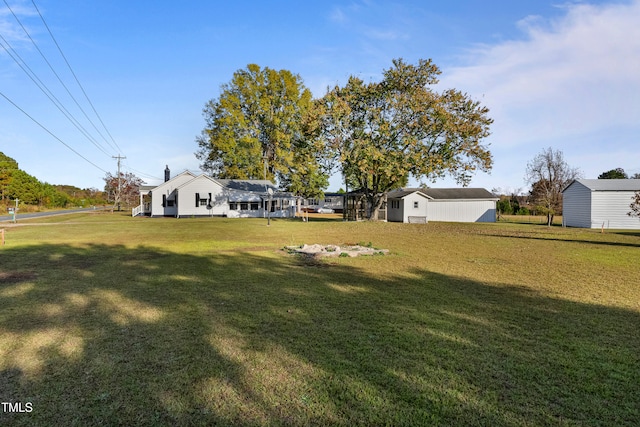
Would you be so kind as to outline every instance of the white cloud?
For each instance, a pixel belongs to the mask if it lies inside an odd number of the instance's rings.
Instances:
[[[550,22],[537,17],[528,17],[517,23],[523,32],[524,39],[503,42],[499,44],[478,46],[469,52],[466,65],[444,70],[441,83],[445,87],[454,87],[464,91],[488,106],[495,121],[491,139],[493,152],[508,151],[512,154],[536,152],[545,147],[565,148],[566,158],[572,158],[569,149],[576,151],[576,158],[590,163],[581,166],[589,178],[596,170],[608,168],[590,159],[597,152],[607,152],[607,130],[615,130],[618,139],[616,148],[619,155],[638,159],[637,135],[640,130],[640,27],[640,0],[635,0],[629,3],[597,6],[583,4],[566,6],[566,15]],[[588,150],[591,156],[580,156],[579,150]],[[518,162],[526,164],[527,159],[511,158]],[[528,150],[514,150],[526,146]]]
[[[24,6],[20,4],[15,5],[11,5],[11,10],[5,6],[0,8],[0,34],[4,37],[3,44],[7,42],[24,41],[28,40],[28,38],[14,16],[14,15],[18,17],[24,26],[25,24],[22,20],[29,17],[37,16],[37,12],[32,7]]]

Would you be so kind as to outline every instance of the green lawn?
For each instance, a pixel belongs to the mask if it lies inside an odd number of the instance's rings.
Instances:
[[[0,412],[0,425],[247,425],[332,425],[633,426],[640,420],[640,235],[524,224],[409,224],[274,220],[234,219],[135,219],[122,214],[92,213],[31,221],[33,225],[6,227],[6,245],[0,248],[0,402],[31,403],[31,413]],[[331,259],[319,262],[289,255],[281,248],[305,243],[359,243],[391,250],[388,256]]]

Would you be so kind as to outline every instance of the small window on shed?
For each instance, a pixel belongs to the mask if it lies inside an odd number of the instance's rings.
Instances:
[[[414,201],[413,204],[414,209],[420,208],[419,207],[419,203],[418,201]]]

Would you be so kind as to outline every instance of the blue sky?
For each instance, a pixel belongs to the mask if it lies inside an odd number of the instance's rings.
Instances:
[[[491,1],[453,0],[444,2],[414,1],[247,1],[243,2],[115,0],[104,2],[57,0],[34,0],[37,7],[92,104],[88,102],[57,49],[31,0],[6,0],[19,22],[4,3],[0,3],[0,42],[14,50],[85,130],[81,133],[37,87],[2,47],[0,54],[0,150],[18,161],[22,169],[48,183],[102,188],[105,171],[116,172],[115,155],[127,156],[122,165],[152,184],[160,182],[166,164],[174,174],[187,169],[198,171],[195,138],[205,126],[201,111],[206,101],[218,97],[220,85],[229,82],[234,72],[250,63],[298,73],[317,98],[323,95],[328,85],[344,84],[350,74],[376,81],[395,57],[411,62],[430,57],[442,70],[440,88],[456,87],[488,107],[495,122],[487,142],[495,158],[492,173],[477,173],[470,186],[511,190],[525,189],[524,172],[527,162],[546,147],[562,150],[569,165],[580,168],[586,178],[596,178],[601,172],[622,166],[629,174],[640,172],[640,0],[604,1],[553,1],[541,0]],[[82,108],[78,108],[37,50],[41,51]],[[428,184],[435,187],[456,186],[447,179]],[[335,178],[329,190],[337,190],[340,184]],[[13,103],[42,125],[36,124]]]

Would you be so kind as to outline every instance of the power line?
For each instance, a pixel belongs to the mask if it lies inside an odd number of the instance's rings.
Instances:
[[[24,110],[15,103],[2,92],[0,90],[0,95],[35,123],[54,138],[78,156],[93,166],[106,174],[108,172],[103,169],[95,164],[79,153],[54,134],[47,128],[35,119]]]
[[[31,42],[57,79],[62,86],[70,97],[99,135],[110,145],[111,145],[97,127],[73,95],[67,86],[62,80],[49,61],[30,34],[13,10],[9,5],[6,0],[3,0],[6,6]],[[75,77],[75,73],[71,72]],[[54,38],[54,42],[57,44]]]
[[[4,43],[0,43],[1,46],[14,61],[32,81],[49,99],[68,120],[91,142],[101,151],[108,156],[110,155],[86,130],[64,106],[61,102],[51,91],[46,85],[35,73],[2,35],[0,35],[0,39]]]
[[[129,170],[142,177],[151,179],[161,181],[164,179],[162,178],[145,173],[140,171],[133,168],[128,164],[125,164],[123,167],[128,170]]]
[[[90,99],[75,73],[50,29],[41,13],[40,12],[34,0],[32,0],[32,3],[42,21],[58,50],[68,67],[70,71],[96,116],[99,120],[107,134],[108,134],[112,141],[116,146],[111,148],[116,148],[118,152],[122,152],[122,151],[113,137],[106,126]]]

